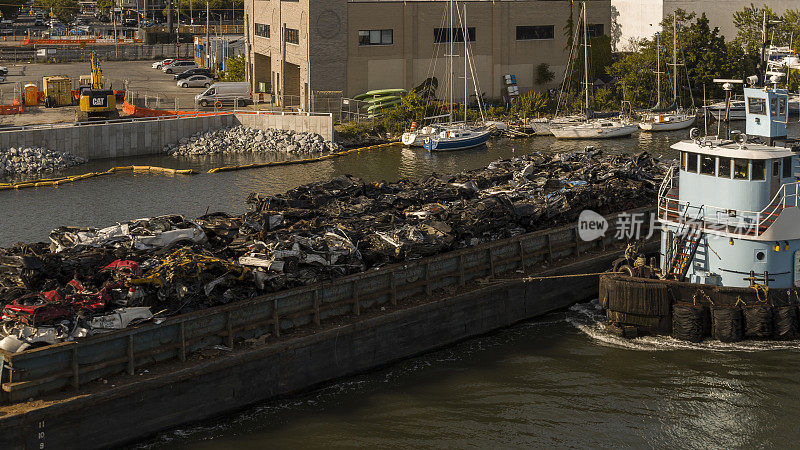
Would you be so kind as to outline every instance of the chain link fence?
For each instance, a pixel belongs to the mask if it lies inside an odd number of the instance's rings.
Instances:
[[[111,61],[116,60],[154,60],[174,57],[191,58],[195,55],[191,44],[184,44],[177,46],[173,44],[156,44],[152,45],[129,44],[125,45],[112,45],[77,47],[56,47],[38,48],[0,47],[0,61],[51,62],[66,62],[89,61],[93,51],[103,60]]]

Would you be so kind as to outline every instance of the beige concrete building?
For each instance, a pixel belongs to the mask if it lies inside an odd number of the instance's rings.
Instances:
[[[398,88],[411,89],[429,76],[436,76],[442,85],[447,76],[448,25],[445,21],[448,4],[447,0],[402,1],[389,0],[245,0],[248,73],[255,92],[267,92],[286,99],[286,103],[307,105],[313,91],[341,91],[347,98],[375,89]],[[569,0],[475,0],[456,2],[461,12],[466,8],[468,35],[480,90],[490,97],[502,97],[504,74],[515,74],[521,92],[559,86],[568,58],[564,31],[571,5]],[[588,18],[590,34],[608,34],[610,30],[610,0],[589,0]],[[463,30],[454,31],[456,77],[463,77]],[[536,66],[546,62],[556,77],[551,83],[536,85]],[[463,97],[463,78],[459,78],[454,87],[458,97]],[[580,6],[577,0],[572,7],[577,22]]]
[[[611,34],[614,47],[618,51],[624,51],[633,48],[633,42],[644,38],[651,39],[659,29],[659,23],[666,17],[674,13],[678,8],[700,16],[705,13],[711,27],[718,27],[721,34],[729,41],[735,38],[737,34],[737,30],[733,22],[733,13],[753,4],[757,7],[767,6],[780,15],[784,14],[787,9],[800,8],[800,0],[643,0],[612,0],[611,13],[613,26]]]

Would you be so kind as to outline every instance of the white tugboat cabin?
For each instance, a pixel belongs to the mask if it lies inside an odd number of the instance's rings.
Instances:
[[[746,108],[746,133],[731,132],[728,136],[700,136],[697,128],[690,132],[691,139],[674,144],[672,148],[680,151],[680,164],[668,173],[659,191],[658,204],[658,219],[663,227],[660,251],[663,270],[669,278],[686,282],[731,287],[751,287],[761,285],[779,289],[800,287],[800,210],[798,206],[798,154],[800,143],[787,138],[788,94],[785,89],[749,87],[744,89]]]

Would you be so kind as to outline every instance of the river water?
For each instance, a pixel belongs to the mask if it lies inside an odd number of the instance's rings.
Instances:
[[[668,144],[688,136],[683,132],[663,134],[636,134],[630,138],[604,142],[580,141],[558,141],[551,137],[494,140],[485,148],[460,152],[431,154],[422,149],[405,149],[401,146],[372,150],[311,164],[286,166],[191,176],[138,173],[125,173],[93,178],[56,187],[0,191],[3,214],[0,220],[0,247],[17,242],[46,241],[50,230],[61,225],[102,227],[112,225],[119,221],[172,213],[194,218],[208,212],[222,211],[239,214],[246,209],[245,200],[250,192],[279,193],[309,182],[322,181],[347,173],[371,181],[395,181],[401,178],[419,179],[433,173],[451,173],[484,166],[497,159],[537,152],[557,152],[570,151],[591,145],[608,152],[636,152],[645,150],[654,154],[676,156],[668,148]],[[273,155],[234,155],[184,158],[161,156],[96,161],[52,174],[58,176],[106,170],[111,167],[126,165],[149,165],[183,169],[191,168],[204,172],[214,167],[280,159]]]
[[[628,341],[601,332],[602,319],[596,301],[575,306],[517,326],[336,383],[302,396],[264,403],[228,417],[163,433],[140,446],[146,448],[240,449],[255,448],[538,448],[542,447],[613,448],[763,448],[795,446],[800,434],[795,422],[800,415],[796,380],[800,377],[799,343],[689,344],[669,338],[640,338]]]
[[[146,448],[272,448],[504,447],[793,447],[800,436],[800,411],[798,342],[688,345],[669,338],[640,338],[629,342],[602,333],[596,303],[588,303],[372,372],[343,380],[301,396],[259,404],[234,415],[165,432],[140,444]],[[645,150],[656,156],[675,157],[668,145],[688,135],[685,131],[652,135],[637,133],[631,138],[600,142],[557,141],[551,137],[492,141],[487,149],[436,155],[398,147],[361,153],[313,164],[193,176],[121,174],[55,187],[1,192],[0,246],[19,241],[45,240],[50,230],[59,225],[107,226],[122,220],[172,212],[194,217],[209,211],[242,212],[248,192],[278,193],[304,183],[350,174],[370,180],[420,178],[434,172],[447,173],[483,166],[496,159],[536,152],[572,151],[591,144],[607,152],[630,153]],[[204,169],[224,165],[265,160],[265,156],[198,158],[149,157],[123,161],[99,161],[64,173],[79,173],[128,164]]]

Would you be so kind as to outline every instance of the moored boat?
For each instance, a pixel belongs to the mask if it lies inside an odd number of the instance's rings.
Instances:
[[[487,129],[474,129],[470,127],[455,127],[441,131],[438,136],[432,136],[423,138],[423,147],[429,151],[449,151],[470,149],[485,145],[491,135],[491,130]]]
[[[550,132],[558,139],[602,139],[624,137],[629,136],[637,130],[637,125],[611,120],[600,119],[598,120],[592,120],[573,125],[567,125],[560,127],[552,127]]]
[[[799,142],[787,136],[787,91],[776,87],[777,77],[772,76],[773,88],[748,87],[744,89],[745,102],[749,105],[746,115],[746,134],[701,137],[698,129],[691,129],[690,139],[670,146],[680,152],[680,163],[668,172],[658,191],[657,216],[661,231],[658,255],[628,255],[614,263],[614,274],[601,277],[600,298],[612,331],[631,337],[641,334],[671,334],[676,338],[697,342],[708,336],[725,342],[751,338],[795,339],[800,337],[798,316],[800,277],[800,189],[797,179]],[[728,91],[734,80],[723,80]]]
[[[665,114],[658,114],[646,115],[642,121],[638,123],[639,128],[645,131],[670,131],[684,129],[690,127],[696,121],[696,117],[694,114],[686,113],[669,113]]]

